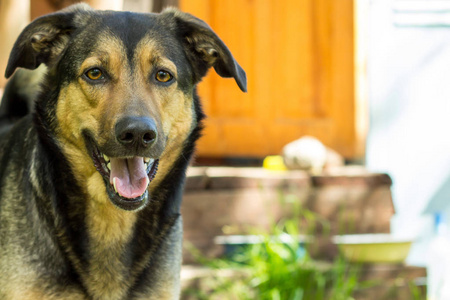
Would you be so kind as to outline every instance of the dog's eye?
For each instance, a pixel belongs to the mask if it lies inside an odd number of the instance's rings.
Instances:
[[[88,78],[92,80],[99,80],[104,79],[104,77],[103,73],[100,69],[96,68],[94,68],[89,70],[85,73]]]
[[[170,73],[166,71],[161,70],[156,73],[155,77],[157,81],[165,83],[171,81],[173,77]]]

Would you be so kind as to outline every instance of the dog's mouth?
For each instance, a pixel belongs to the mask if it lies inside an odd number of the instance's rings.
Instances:
[[[159,160],[153,158],[136,156],[128,157],[109,157],[104,154],[96,147],[92,145],[92,159],[97,170],[103,177],[108,195],[112,202],[117,206],[125,210],[136,210],[142,208],[148,201],[148,187],[150,183],[156,175],[158,168]]]

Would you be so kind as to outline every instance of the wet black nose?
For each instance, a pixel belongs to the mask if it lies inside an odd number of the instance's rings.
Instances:
[[[156,125],[153,119],[146,117],[138,117],[132,116],[130,117],[124,117],[117,122],[115,126],[115,130],[116,138],[118,142],[125,146],[136,147],[150,147],[156,142],[157,138],[157,132]]]

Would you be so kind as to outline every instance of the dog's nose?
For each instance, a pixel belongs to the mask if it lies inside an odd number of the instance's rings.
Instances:
[[[119,143],[126,146],[149,147],[155,143],[157,139],[157,132],[156,125],[153,119],[146,117],[138,117],[133,116],[129,117],[124,117],[117,122],[115,126],[115,131],[116,137]]]

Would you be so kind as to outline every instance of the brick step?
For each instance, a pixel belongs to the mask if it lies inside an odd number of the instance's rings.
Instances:
[[[360,167],[342,167],[318,176],[312,176],[302,171],[270,171],[260,168],[198,167],[189,168],[182,208],[184,224],[184,236],[185,242],[193,245],[208,256],[219,256],[223,251],[222,247],[214,244],[214,237],[226,234],[249,234],[249,228],[269,229],[278,220],[295,215],[294,211],[300,204],[302,208],[315,213],[319,218],[329,223],[330,230],[327,235],[358,233],[390,233],[390,220],[394,212],[391,194],[392,181],[387,174],[371,173]],[[319,237],[320,251],[330,252],[323,255],[334,255],[336,251],[331,245],[326,235]],[[187,250],[184,256],[186,262],[193,261]]]

